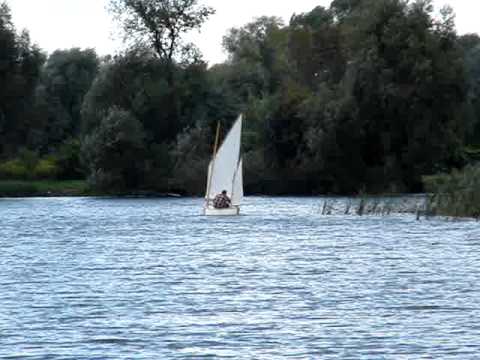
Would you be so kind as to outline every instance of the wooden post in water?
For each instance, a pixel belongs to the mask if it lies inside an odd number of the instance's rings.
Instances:
[[[352,203],[351,205],[351,201],[350,198],[346,204],[346,208],[344,213],[345,215],[349,215],[350,210]]]
[[[323,205],[322,214],[323,215],[325,215],[326,214],[327,200],[325,200]]]
[[[357,215],[362,216],[364,212],[365,207],[365,203],[364,198],[361,198],[359,206],[357,211]]]

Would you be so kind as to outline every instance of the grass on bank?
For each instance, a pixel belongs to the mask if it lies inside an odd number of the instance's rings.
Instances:
[[[40,196],[77,196],[89,194],[89,189],[86,181],[82,180],[70,180],[66,181],[44,180],[32,181],[14,180],[0,180],[0,197]]]

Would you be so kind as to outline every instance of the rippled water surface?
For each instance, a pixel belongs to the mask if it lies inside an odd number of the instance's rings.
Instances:
[[[265,359],[479,359],[480,353],[480,223],[472,221],[446,221],[440,219],[416,222],[413,215],[369,216],[320,215],[323,200],[312,198],[247,198],[242,216],[225,218],[200,216],[202,203],[200,199],[66,199],[0,199],[0,359],[203,359],[208,358]]]

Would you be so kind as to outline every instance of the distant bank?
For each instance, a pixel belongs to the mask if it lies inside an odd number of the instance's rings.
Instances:
[[[54,181],[44,180],[38,181],[2,180],[0,183],[0,197],[14,197],[57,196],[82,196],[89,195],[90,192],[86,181],[82,180]]]
[[[112,195],[117,196],[140,197],[182,197],[178,193],[141,190],[121,192],[120,191],[110,192],[105,192],[93,190],[88,185],[87,181],[83,180],[69,180],[65,181],[43,180],[35,180],[31,181],[19,180],[0,180],[0,198],[11,197],[67,197],[90,196],[97,196]]]

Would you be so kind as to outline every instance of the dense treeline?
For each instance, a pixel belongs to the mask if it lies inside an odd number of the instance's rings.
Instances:
[[[195,194],[203,192],[216,123],[220,121],[224,133],[240,111],[246,115],[243,148],[247,192],[274,193],[344,193],[392,191],[422,191],[422,176],[460,168],[477,157],[480,146],[480,38],[475,34],[460,36],[456,35],[453,10],[445,6],[439,18],[434,18],[431,1],[375,0],[334,0],[329,9],[320,6],[307,13],[294,15],[286,25],[276,17],[261,17],[242,27],[229,30],[222,41],[229,60],[209,68],[194,45],[183,42],[182,34],[199,27],[215,11],[192,0],[110,0],[111,9],[131,46],[119,56],[99,58],[93,50],[75,49],[56,51],[47,58],[29,39],[27,31],[19,34],[13,25],[8,7],[4,3],[0,9],[0,177],[10,179],[72,179],[87,178],[93,187],[102,191],[174,191]]]
[[[80,114],[84,96],[89,89],[98,72],[99,60],[94,51],[74,49],[54,52],[47,58],[37,46],[32,44],[26,31],[19,34],[13,25],[9,8],[4,2],[0,7],[0,157],[0,176],[5,179],[41,179],[46,178],[69,179],[77,179],[85,176],[80,160],[81,118]]]

